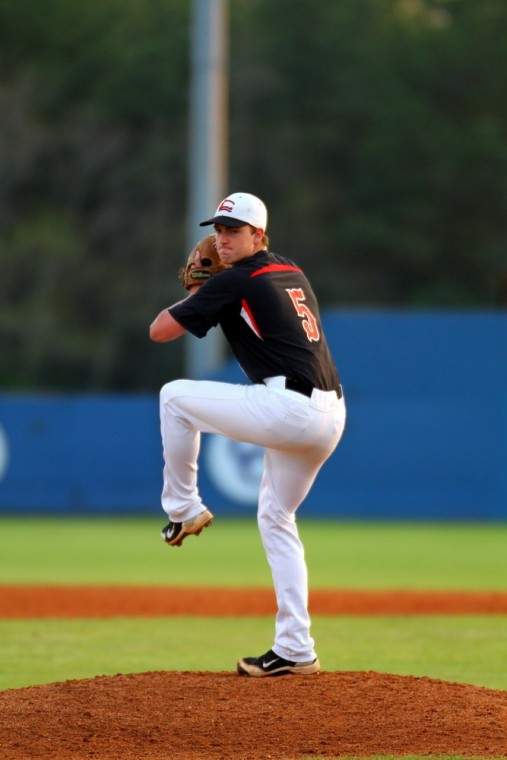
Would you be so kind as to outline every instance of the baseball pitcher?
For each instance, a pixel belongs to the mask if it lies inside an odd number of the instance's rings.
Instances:
[[[173,341],[187,331],[202,339],[213,326],[220,325],[232,351],[249,381],[241,384],[180,379],[163,385],[160,395],[160,418],[164,461],[162,507],[170,520],[161,533],[168,546],[180,546],[187,536],[197,535],[214,520],[211,512],[201,500],[197,483],[197,463],[201,432],[213,433],[264,447],[264,467],[258,501],[258,526],[272,574],[277,603],[274,644],[264,655],[239,659],[236,671],[241,675],[261,677],[289,674],[310,675],[321,669],[310,632],[307,571],[303,548],[296,525],[296,511],[308,493],[320,469],[337,446],[345,426],[346,411],[341,384],[324,335],[315,294],[302,270],[291,260],[268,251],[267,209],[261,199],[247,193],[234,193],[220,202],[214,216],[202,222],[201,226],[214,226],[214,234],[197,243],[180,275],[190,295],[161,312],[150,326],[150,339],[159,342]]]

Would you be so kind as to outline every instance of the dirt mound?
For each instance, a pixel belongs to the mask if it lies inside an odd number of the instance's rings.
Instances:
[[[230,673],[190,672],[154,672],[62,682],[0,692],[0,746],[4,760],[90,760],[185,759],[256,760],[384,754],[450,754],[466,756],[498,757],[507,755],[507,692],[425,678],[406,677],[368,672],[323,672],[314,676],[290,676],[257,680]]]
[[[321,757],[418,754],[507,757],[507,692],[436,680],[374,673],[324,672],[316,676],[260,679],[242,678],[233,673],[179,672],[155,672],[63,682],[0,692],[0,744],[2,760],[169,760],[259,760]],[[231,615],[274,614],[276,604],[271,589],[185,589],[185,594],[168,594],[165,588],[0,586],[0,618],[179,615]],[[312,591],[310,603],[312,614],[473,614],[506,613],[507,594],[496,592],[322,591]]]

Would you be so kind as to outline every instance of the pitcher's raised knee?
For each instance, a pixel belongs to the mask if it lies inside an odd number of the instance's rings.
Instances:
[[[161,389],[160,394],[160,399],[163,404],[177,397],[188,395],[192,381],[184,379],[178,379],[165,384]]]

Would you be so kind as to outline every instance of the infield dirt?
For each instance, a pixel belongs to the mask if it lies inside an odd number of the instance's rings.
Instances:
[[[4,760],[169,760],[205,760],[293,760],[297,758],[382,755],[458,755],[466,757],[507,757],[507,692],[432,679],[367,672],[322,672],[317,675],[254,679],[223,672],[154,672],[69,681],[0,692],[0,757]],[[124,589],[108,589],[0,586],[0,617],[82,616],[193,614],[186,609],[168,609],[166,600],[176,598],[163,589]],[[312,611],[316,614],[471,614],[506,613],[507,594],[407,592],[324,592],[312,592]],[[189,597],[194,614],[247,615],[241,603],[246,591],[224,591],[220,604],[214,591],[195,589]],[[271,614],[275,608],[272,593],[260,592],[257,612],[252,609],[254,590],[249,590],[248,614]],[[205,612],[205,599],[212,600],[213,608]]]

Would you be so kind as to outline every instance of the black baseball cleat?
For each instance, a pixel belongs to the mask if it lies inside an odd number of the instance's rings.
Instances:
[[[198,536],[201,532],[203,528],[207,527],[212,524],[213,516],[209,510],[205,509],[204,511],[189,519],[180,523],[170,522],[162,529],[161,534],[163,540],[169,545],[179,547],[187,536],[192,535]]]
[[[271,649],[268,652],[256,658],[252,657],[247,657],[238,661],[237,666],[237,674],[242,675],[257,677],[278,676],[291,674],[304,675],[309,675],[317,673],[320,669],[320,665],[318,657],[311,661],[301,662],[295,662],[287,660],[277,655]]]

